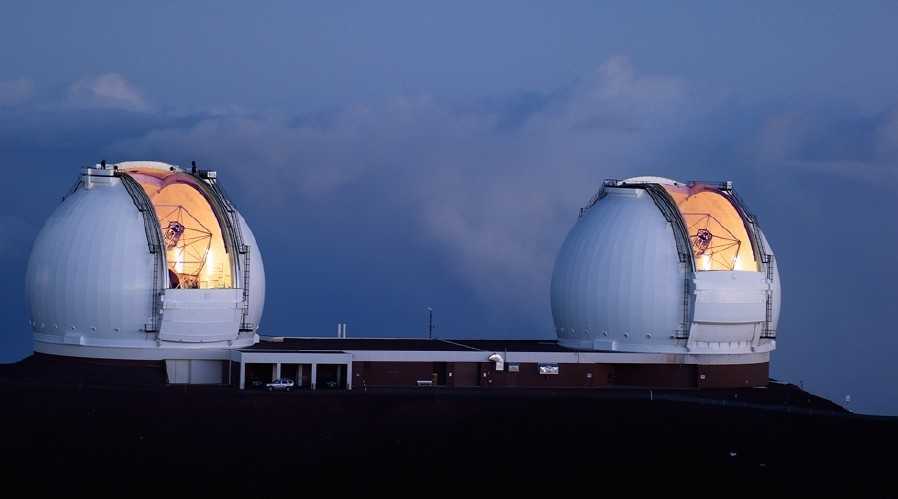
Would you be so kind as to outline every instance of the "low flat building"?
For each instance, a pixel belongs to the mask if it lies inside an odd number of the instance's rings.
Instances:
[[[322,388],[353,389],[372,387],[521,388],[598,388],[616,386],[639,386],[681,388],[711,388],[759,386],[768,384],[769,353],[721,354],[642,353],[582,351],[567,348],[552,340],[470,340],[371,338],[298,338],[262,337],[262,341],[250,347],[231,352],[231,371],[227,377],[242,389],[261,386],[275,379],[292,379],[297,388],[317,389]]]

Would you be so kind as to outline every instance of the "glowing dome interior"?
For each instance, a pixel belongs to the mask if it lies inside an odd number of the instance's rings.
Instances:
[[[717,189],[700,183],[687,185],[679,184],[662,184],[665,189],[675,202],[685,222],[691,244],[697,271],[760,271],[753,246],[742,217],[729,199]]]
[[[129,166],[126,171],[139,182],[153,204],[165,242],[170,288],[203,289],[235,287],[232,277],[230,258],[226,248],[222,229],[209,201],[202,192],[196,177],[182,172],[175,172],[139,166]]]

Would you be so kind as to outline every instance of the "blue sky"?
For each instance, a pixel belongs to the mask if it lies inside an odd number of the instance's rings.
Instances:
[[[6,195],[0,202],[0,294],[8,328],[0,340],[1,358],[11,360],[28,353],[23,283],[30,242],[83,165],[100,160],[152,159],[215,168],[257,234],[270,276],[263,330],[271,334],[331,335],[337,321],[349,322],[349,335],[414,336],[424,332],[424,307],[433,306],[439,335],[462,337],[546,337],[552,333],[547,288],[554,256],[579,209],[606,178],[645,174],[688,179],[732,179],[760,219],[780,261],[785,293],[779,347],[773,358],[773,374],[840,401],[850,394],[854,411],[898,414],[898,370],[892,366],[898,343],[894,325],[898,196],[895,185],[898,162],[898,4],[883,2],[632,3],[416,2],[269,3],[85,2],[80,4],[31,2],[7,6],[0,21],[0,145]]]

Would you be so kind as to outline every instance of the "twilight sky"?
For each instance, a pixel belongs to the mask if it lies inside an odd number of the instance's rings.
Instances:
[[[215,169],[259,239],[268,272],[268,298],[262,328],[267,335],[333,335],[337,321],[349,322],[349,336],[416,336],[424,333],[424,307],[433,306],[438,334],[445,337],[549,337],[552,333],[547,290],[554,256],[582,206],[606,178],[645,174],[687,179],[731,179],[757,215],[776,252],[782,275],[784,303],[772,375],[829,397],[857,411],[898,415],[898,333],[895,329],[898,185],[898,4],[891,2],[758,2],[726,6],[723,2],[631,3],[568,2],[525,7],[524,2],[341,2],[337,5],[236,2],[117,2],[21,2],[5,6],[0,23],[0,156],[5,196],[0,201],[0,301],[7,328],[0,340],[0,360],[11,361],[30,353],[24,301],[24,270],[32,239],[84,165],[100,160],[151,159]]]

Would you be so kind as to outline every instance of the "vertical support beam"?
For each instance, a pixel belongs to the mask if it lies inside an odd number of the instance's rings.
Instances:
[[[346,389],[351,391],[352,387],[353,376],[352,367],[352,361],[349,361],[346,366],[347,376],[346,385]]]
[[[298,364],[297,369],[297,387],[302,387],[303,379],[303,364]]]
[[[245,389],[245,364],[241,354],[240,364],[240,368],[239,387],[240,391]]]
[[[311,389],[314,390],[316,389],[317,381],[317,364],[313,363],[311,366]]]
[[[281,362],[276,362],[274,368],[274,379],[280,379],[281,377]]]

